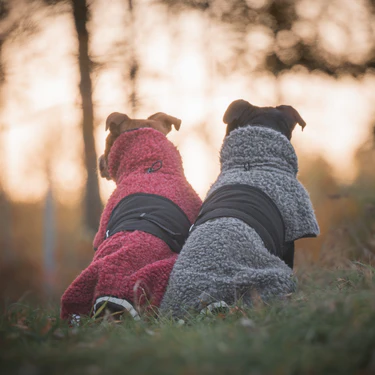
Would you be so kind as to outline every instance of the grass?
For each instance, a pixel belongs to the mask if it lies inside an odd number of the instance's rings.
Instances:
[[[82,320],[82,326],[72,328],[58,319],[58,312],[32,308],[19,303],[10,305],[0,319],[0,374],[36,375],[41,374],[89,374],[94,375],[115,373],[126,374],[182,374],[186,375],[205,374],[375,374],[375,268],[361,263],[353,263],[347,270],[313,270],[299,271],[299,292],[285,300],[266,305],[259,302],[252,309],[244,310],[239,307],[227,315],[207,316],[194,316],[185,322],[179,321],[149,319],[136,322],[125,320],[117,324],[104,320],[98,322],[91,319]]]

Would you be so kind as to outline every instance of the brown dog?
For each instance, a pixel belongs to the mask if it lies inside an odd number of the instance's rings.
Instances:
[[[113,144],[120,134],[124,132],[141,128],[152,128],[159,131],[166,136],[170,132],[173,124],[177,132],[180,128],[181,120],[175,117],[166,114],[162,112],[158,112],[145,119],[131,119],[125,114],[114,112],[107,117],[105,130],[110,130],[110,132],[106,139],[106,144],[104,154],[100,156],[98,160],[100,175],[108,180],[112,180],[108,171],[108,156]]]
[[[178,131],[181,121],[175,117],[159,112],[144,120],[130,119],[127,115],[115,112],[107,118],[106,127],[110,132],[106,140],[105,152],[99,159],[100,176],[115,181],[116,187],[108,200],[101,217],[99,229],[94,240],[95,255],[91,263],[73,282],[62,297],[61,317],[67,319],[71,316],[89,315],[92,310],[95,317],[103,312],[102,306],[112,312],[120,313],[127,311],[135,319],[139,319],[139,314],[147,311],[152,312],[159,306],[168,282],[170,272],[201,206],[201,200],[186,179],[183,169],[181,157],[177,149],[166,137],[174,125]]]

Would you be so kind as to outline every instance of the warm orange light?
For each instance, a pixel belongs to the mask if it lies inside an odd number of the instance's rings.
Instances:
[[[142,27],[136,29],[135,47],[142,45],[137,55],[140,65],[137,87],[139,102],[136,116],[144,118],[159,110],[183,119],[180,132],[173,131],[168,137],[176,144],[182,154],[186,177],[203,198],[219,172],[219,153],[225,130],[221,117],[232,100],[243,98],[256,105],[289,104],[295,106],[307,122],[305,131],[296,130],[292,138],[298,154],[321,154],[329,161],[340,181],[349,182],[355,177],[354,152],[366,137],[372,113],[373,93],[373,79],[369,74],[360,79],[345,78],[334,79],[322,74],[292,71],[277,78],[271,73],[256,73],[245,75],[237,71],[224,79],[216,72],[209,52],[221,50],[226,47],[204,37],[208,21],[204,15],[194,12],[170,19],[161,7],[150,13],[146,4],[140,4],[137,11],[142,15]],[[84,177],[82,137],[79,125],[81,117],[78,90],[78,72],[76,64],[76,41],[69,15],[57,15],[53,21],[42,23],[40,33],[22,47],[8,43],[4,47],[4,55],[12,69],[7,81],[2,120],[8,127],[1,140],[4,163],[3,179],[6,190],[15,200],[41,199],[47,188],[47,153],[51,156],[50,175],[53,186],[62,200],[78,199],[80,190],[84,184]],[[93,94],[97,129],[95,133],[98,156],[103,152],[106,134],[104,128],[105,119],[113,111],[130,112],[129,95],[132,87],[124,84],[127,71],[127,55],[116,57],[115,43],[128,36],[128,25],[124,24],[124,3],[111,2],[111,7],[99,2],[92,23],[92,54],[100,61],[109,62],[101,69],[93,72]],[[259,28],[252,30],[249,40],[257,52],[270,38]],[[105,180],[99,180],[104,201],[114,188],[114,184]],[[341,39],[340,35],[335,33],[333,42]],[[180,30],[178,39],[171,30]],[[314,18],[315,7],[307,18]],[[251,1],[261,5],[263,1]]]

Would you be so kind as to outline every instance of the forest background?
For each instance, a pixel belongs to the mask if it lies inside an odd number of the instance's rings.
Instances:
[[[343,267],[353,260],[374,264],[375,253],[375,1],[365,0],[208,0],[204,1],[152,0],[0,0],[0,297],[2,301],[15,301],[27,295],[38,300],[57,299],[78,273],[89,263],[93,256],[92,241],[103,206],[115,185],[97,176],[97,158],[104,150],[106,116],[115,111],[127,113],[130,117],[145,118],[155,112],[162,111],[182,119],[181,130],[168,136],[182,154],[186,176],[203,199],[219,172],[219,152],[225,131],[222,115],[231,101],[242,98],[258,106],[293,105],[307,122],[306,130],[295,129],[292,140],[299,159],[299,178],[310,193],[321,229],[320,238],[298,241],[296,253],[296,270],[317,266],[330,269]]]

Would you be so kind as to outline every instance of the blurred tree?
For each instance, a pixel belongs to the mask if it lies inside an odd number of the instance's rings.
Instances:
[[[190,9],[205,13],[217,25],[212,36],[216,39],[220,36],[226,47],[214,55],[216,72],[225,75],[240,70],[244,72],[267,71],[277,75],[284,71],[293,69],[317,70],[332,76],[347,74],[358,77],[366,73],[375,74],[375,0],[350,1],[334,0],[328,2],[323,0],[162,0],[156,0],[160,3],[164,4],[173,12],[179,13]],[[375,135],[375,125],[373,129]]]
[[[87,175],[84,202],[84,224],[87,230],[93,234],[97,231],[100,217],[102,210],[97,172],[97,155],[95,146],[94,129],[94,111],[92,95],[92,85],[91,74],[93,63],[89,54],[89,35],[87,25],[90,18],[90,12],[87,0],[70,0],[78,42],[78,61],[80,76],[80,82],[79,87],[82,105],[82,127],[84,146],[84,159]],[[46,5],[54,6],[67,1],[65,0],[43,0]]]
[[[316,70],[333,77],[348,74],[358,78],[365,74],[375,74],[375,0],[345,1],[341,0],[158,0],[174,14],[179,14],[190,10],[203,13],[213,23],[212,33],[208,28],[203,38],[211,38],[213,46],[218,39],[218,46],[212,57],[215,71],[224,77],[239,71],[244,74],[258,72],[270,72],[276,76],[290,70],[310,72]],[[357,220],[360,230],[355,229],[355,235],[351,232],[345,236],[339,247],[345,250],[350,236],[362,239],[367,238],[367,247],[361,246],[356,241],[352,254],[364,254],[364,248],[375,249],[375,219],[369,220],[369,214],[374,215],[374,178],[373,163],[368,162],[369,156],[367,160],[361,160],[358,182],[353,185],[349,195],[345,188],[339,186],[326,162],[322,159],[309,162],[309,167],[300,176],[310,191],[323,235],[315,242],[301,241],[299,247],[309,246],[316,258],[320,253],[328,234],[332,234],[334,243],[338,243],[337,228],[342,229],[346,226],[353,230],[347,223]],[[323,250],[322,253],[332,253],[334,258],[337,253]],[[366,236],[361,234],[368,228]]]
[[[0,0],[0,22],[4,20],[7,16],[9,12],[9,8],[8,1],[4,0]],[[1,58],[2,47],[7,34],[8,34],[8,30],[2,30],[0,33],[0,56]],[[0,86],[4,81],[5,77],[3,67],[2,60],[0,57]]]
[[[138,95],[138,82],[140,67],[140,62],[138,56],[137,33],[137,20],[138,18],[136,2],[133,0],[119,0],[124,9],[124,16],[122,24],[125,25],[120,37],[112,46],[111,50],[113,53],[102,56],[96,56],[95,61],[95,66],[107,67],[113,63],[116,67],[120,66],[122,82],[121,88],[122,86],[126,98],[123,107],[127,109],[130,112],[128,114],[132,117],[136,116],[137,110],[140,104],[140,99]]]
[[[135,19],[134,0],[128,0],[128,9],[130,17],[130,44],[131,42],[130,51],[130,59],[127,79],[130,79],[131,86],[130,99],[131,106],[132,116],[135,116],[137,108],[138,101],[137,92],[137,80],[139,68],[139,65],[136,53],[135,42]]]
[[[356,158],[358,173],[356,181],[352,185],[349,193],[356,197],[358,203],[360,214],[355,223],[356,237],[362,244],[361,248],[363,253],[369,256],[371,252],[371,260],[375,262],[375,196],[374,192],[375,180],[375,171],[374,167],[375,159],[375,152],[374,141],[371,139],[363,144],[358,150],[356,154]]]
[[[2,257],[5,263],[10,263],[12,258],[11,239],[11,208],[9,200],[5,193],[0,176],[0,248],[2,251]],[[2,91],[3,85],[5,82],[5,70],[2,57],[3,45],[10,32],[11,32],[13,27],[10,25],[3,25],[3,23],[9,14],[9,1],[5,0],[0,0],[0,25],[2,26],[0,34],[0,109],[3,104]],[[3,133],[6,129],[6,125],[0,122],[0,147],[2,150]],[[0,164],[0,170],[3,170],[3,160],[0,156],[1,161]]]
[[[4,47],[6,43],[11,44],[17,40],[25,43],[30,37],[35,35],[40,29],[38,24],[33,16],[37,15],[42,16],[45,8],[40,0],[20,0],[16,1],[8,0],[0,0],[0,109],[3,109],[4,102],[3,88],[6,83],[8,78],[12,76],[12,67],[5,63],[4,52]],[[17,219],[13,218],[16,204],[7,195],[4,189],[4,185],[1,179],[4,174],[0,174],[0,248],[5,267],[18,267],[20,263],[19,255],[16,250],[15,237],[17,232],[15,223]],[[0,123],[0,150],[3,151],[4,133],[10,129],[11,124],[4,121]],[[5,159],[7,155],[3,154],[0,158],[0,170],[5,170]],[[16,126],[16,124],[11,125]]]
[[[50,297],[52,294],[56,278],[56,209],[52,186],[49,178],[49,187],[45,199],[45,203],[43,215],[43,271],[44,275],[43,280],[44,291],[46,296]]]
[[[92,93],[92,83],[90,74],[92,66],[92,62],[89,55],[89,36],[87,28],[87,24],[90,15],[88,5],[86,0],[72,0],[71,2],[73,9],[74,22],[78,38],[79,56],[78,54],[80,75],[81,79],[79,86],[82,102],[83,117],[82,124],[83,135],[85,155],[85,163],[87,174],[86,190],[84,201],[85,206],[84,217],[84,221],[87,228],[94,233],[97,231],[102,208],[102,204],[100,199],[99,186],[97,174],[97,156],[95,148],[94,131],[94,119]]]
[[[235,52],[235,58],[229,65],[230,69],[237,68],[265,69],[277,74],[284,70],[288,70],[297,65],[303,66],[309,70],[319,70],[330,75],[338,75],[342,73],[349,73],[356,76],[375,68],[375,30],[373,26],[375,19],[375,1],[364,1],[352,2],[336,0],[328,2],[324,0],[192,0],[185,1],[178,0],[158,0],[173,10],[179,12],[188,8],[203,11],[220,24],[225,26],[225,33],[235,33],[238,37],[226,46]],[[351,27],[354,17],[357,24],[356,28]],[[263,44],[260,48],[256,48],[258,44]],[[357,51],[353,53],[353,45]]]

